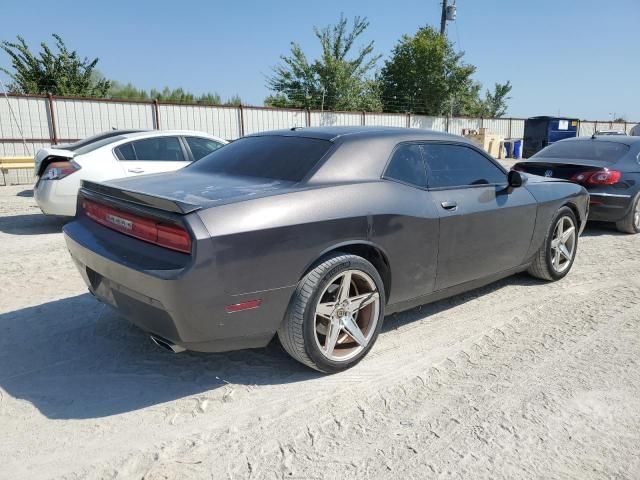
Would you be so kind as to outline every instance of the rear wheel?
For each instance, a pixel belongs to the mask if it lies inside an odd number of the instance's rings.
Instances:
[[[528,273],[537,278],[552,281],[558,280],[567,275],[573,264],[577,250],[578,236],[578,228],[576,218],[572,210],[567,207],[562,207],[555,215],[542,245],[529,268]]]
[[[631,209],[623,219],[617,222],[616,221],[616,226],[619,231],[626,233],[634,234],[640,232],[640,193],[632,201]]]
[[[379,274],[373,265],[361,257],[339,253],[330,255],[321,261],[302,278],[297,287],[284,320],[278,331],[278,337],[283,347],[293,358],[310,367],[325,373],[335,373],[349,368],[359,362],[371,349],[379,334],[384,316],[384,287]]]

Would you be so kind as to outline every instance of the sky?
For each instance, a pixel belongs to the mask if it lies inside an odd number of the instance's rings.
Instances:
[[[144,88],[180,87],[195,93],[218,92],[224,99],[238,93],[245,104],[260,105],[269,93],[264,80],[283,53],[288,53],[292,41],[298,42],[312,59],[319,53],[318,43],[313,34],[313,27],[336,23],[341,13],[350,18],[357,15],[367,17],[371,25],[362,36],[363,41],[375,41],[375,51],[383,55],[380,66],[403,34],[413,34],[421,25],[439,26],[441,0],[398,0],[246,1],[182,0],[178,2],[139,0],[112,0],[108,2],[58,0],[54,1],[3,0],[0,10],[0,40],[13,40],[20,34],[35,50],[42,41],[51,42],[51,33],[60,33],[69,48],[77,50],[82,56],[99,58],[98,68],[105,77]],[[478,67],[475,77],[485,88],[509,80],[513,85],[508,116],[560,115],[593,120],[607,120],[615,116],[640,122],[640,0],[457,0],[457,20],[449,24],[448,35],[457,49],[465,52],[464,60]],[[9,67],[8,56],[0,51],[0,66]]]

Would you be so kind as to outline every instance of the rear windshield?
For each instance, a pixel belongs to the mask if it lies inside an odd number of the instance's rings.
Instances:
[[[114,137],[129,133],[141,132],[143,130],[126,129],[121,130],[113,130],[106,132],[101,133],[70,144],[64,145],[60,145],[59,148],[63,148],[66,150],[75,151],[80,148],[86,146],[90,144],[107,138]]]
[[[126,138],[127,137],[121,136],[114,136],[112,137],[104,138],[74,149],[75,153],[78,155],[86,154],[106,145],[117,142]]]
[[[305,177],[332,146],[330,141],[300,137],[274,136],[259,136],[243,138],[222,147],[187,167],[192,170],[210,173],[219,173],[240,176],[258,177],[296,182],[300,181]]]
[[[602,141],[587,140],[581,141],[558,142],[546,147],[531,158],[551,158],[574,159],[590,160],[608,162],[612,163],[623,157],[629,150],[629,146],[622,143]]]

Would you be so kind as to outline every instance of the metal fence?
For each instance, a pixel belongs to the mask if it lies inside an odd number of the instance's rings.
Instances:
[[[0,97],[0,156],[12,156],[33,155],[39,148],[73,141],[114,128],[169,129],[185,129],[203,131],[229,140],[260,131],[304,126],[371,125],[423,128],[461,134],[464,129],[478,130],[485,126],[489,132],[508,138],[522,138],[524,129],[524,118],[502,118],[498,119],[455,117],[436,117],[401,113],[397,114],[362,112],[336,112],[282,109],[248,106],[220,106],[166,103],[153,101],[112,100],[46,96],[10,95],[6,98]],[[599,129],[620,129],[628,132],[636,123],[614,123],[606,121],[581,121],[579,125],[579,135],[590,135]]]

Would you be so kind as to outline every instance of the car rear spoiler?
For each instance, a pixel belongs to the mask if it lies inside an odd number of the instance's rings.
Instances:
[[[104,184],[83,180],[82,183],[82,190],[92,193],[96,193],[100,195],[109,197],[144,206],[151,207],[162,211],[186,214],[196,211],[202,208],[200,205],[190,203],[174,199],[155,196],[140,192],[129,190],[125,190]]]

